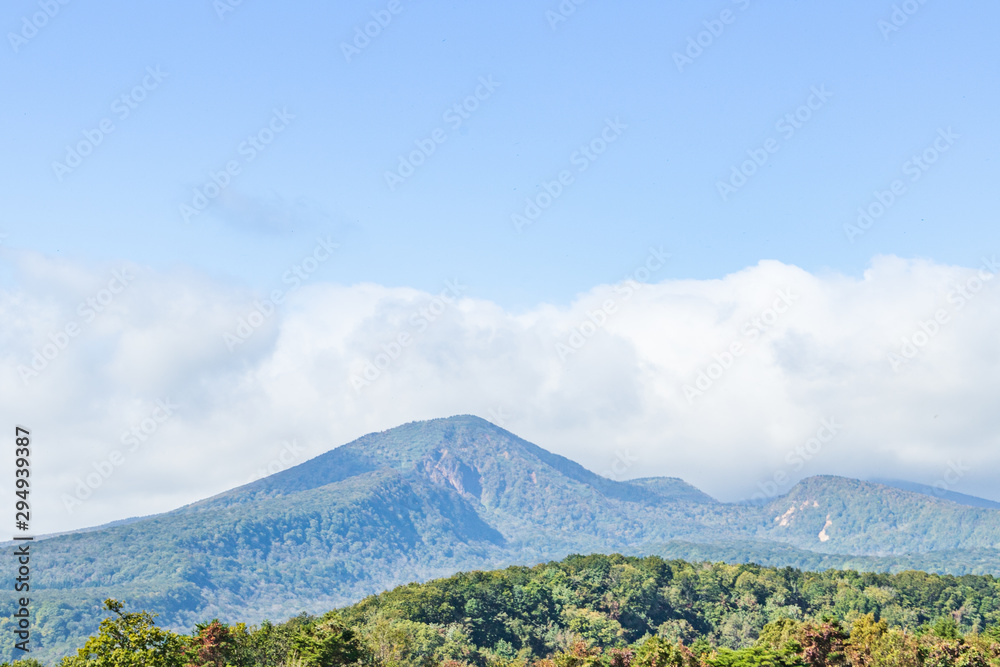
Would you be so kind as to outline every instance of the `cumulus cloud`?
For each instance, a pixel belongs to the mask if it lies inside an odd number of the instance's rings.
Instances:
[[[650,273],[637,266],[634,280],[595,287],[568,304],[544,304],[516,313],[471,295],[460,281],[445,281],[432,293],[370,284],[342,285],[307,281],[285,292],[272,312],[266,295],[235,288],[193,272],[158,272],[134,265],[83,266],[30,253],[5,252],[18,278],[1,293],[0,395],[10,422],[32,428],[35,527],[40,531],[64,530],[171,509],[297,463],[364,434],[414,420],[472,412],[611,478],[677,475],[725,501],[788,490],[797,479],[814,474],[904,478],[986,496],[999,483],[1000,433],[995,405],[1000,357],[996,343],[1000,306],[994,265],[959,267],[887,256],[875,257],[862,277],[812,273],[769,260],[720,279],[641,282]]]

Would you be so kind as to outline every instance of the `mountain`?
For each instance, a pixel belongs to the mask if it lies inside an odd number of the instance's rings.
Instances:
[[[963,505],[973,507],[993,509],[1000,509],[1000,502],[961,493],[951,491],[934,486],[900,480],[888,479],[873,479],[872,482],[943,499]]]
[[[836,552],[872,556],[918,554],[947,550],[1000,548],[1000,511],[968,507],[953,502],[870,482],[830,476],[818,476],[804,480],[791,489],[789,493],[765,506],[773,515],[772,521],[762,534],[773,540],[824,553]]]
[[[400,584],[471,570],[556,560],[573,553],[611,552],[821,568],[845,568],[890,571],[915,568],[954,573],[1000,573],[1000,510],[964,506],[939,498],[874,483],[828,476],[805,479],[786,495],[759,505],[721,503],[677,478],[646,478],[624,482],[607,479],[479,418],[462,416],[408,424],[365,436],[290,469],[168,513],[46,539],[35,546],[32,588],[40,646],[53,653],[73,647],[96,628],[100,601],[111,596],[160,614],[167,625],[185,628],[212,617],[252,622],[326,611]],[[6,654],[11,647],[10,618],[0,619],[0,641]]]

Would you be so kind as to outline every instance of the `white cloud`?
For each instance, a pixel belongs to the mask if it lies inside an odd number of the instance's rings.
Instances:
[[[799,477],[824,473],[948,482],[956,490],[988,495],[1000,480],[1000,429],[995,406],[1000,358],[995,338],[1000,326],[1000,281],[975,282],[993,270],[944,266],[927,261],[877,257],[861,278],[814,274],[770,260],[718,280],[599,285],[567,305],[543,304],[527,312],[512,313],[443,282],[440,295],[374,285],[307,284],[289,292],[283,306],[232,353],[223,340],[251,310],[257,295],[188,272],[160,273],[126,264],[95,268],[7,250],[15,261],[18,285],[0,292],[1,392],[7,422],[32,427],[35,529],[61,530],[170,509],[245,482],[264,466],[289,463],[288,440],[305,448],[293,464],[364,434],[414,420],[464,413],[506,416],[505,428],[601,473],[622,477],[677,475],[724,500],[750,496],[761,487],[784,491]],[[102,296],[117,269],[134,277],[88,322],[79,304]],[[114,472],[70,513],[60,500],[110,465]],[[45,351],[57,353],[25,383],[17,370]],[[72,322],[80,329],[59,349],[60,333]],[[158,398],[178,405],[168,419],[157,405]],[[831,440],[821,421],[832,418],[840,425]],[[145,440],[121,437],[134,428]],[[890,352],[905,360],[892,368]],[[118,450],[122,464],[108,463]]]

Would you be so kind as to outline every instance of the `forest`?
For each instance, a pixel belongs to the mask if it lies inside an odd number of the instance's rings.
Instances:
[[[404,585],[319,616],[302,614],[281,623],[229,624],[214,620],[198,624],[185,636],[157,626],[154,616],[117,600],[105,601],[106,620],[76,653],[62,658],[59,667],[227,667],[323,667],[335,665],[369,665],[373,667],[719,667],[761,665],[802,666],[1000,666],[1000,583],[991,575],[952,576],[911,571],[889,574],[834,570],[818,572],[744,564],[703,563],[617,555],[578,555],[536,566],[467,572],[425,583]],[[13,665],[32,667],[34,660],[20,660]]]
[[[597,475],[571,460],[540,448],[476,416],[460,416],[413,423],[365,436],[282,472],[170,512],[46,539],[37,559],[37,579],[32,582],[33,635],[39,648],[33,657],[48,660],[73,652],[97,631],[105,599],[122,600],[129,609],[153,612],[161,626],[182,633],[209,619],[259,625],[266,619],[283,620],[304,612],[317,616],[353,605],[373,594],[458,573],[558,561],[572,554],[617,553],[701,562],[753,563],[811,571],[842,570],[897,572],[915,570],[956,575],[1000,575],[1000,512],[880,484],[829,475],[803,479],[784,495],[759,503],[721,503],[678,478],[657,477],[617,481]],[[0,661],[20,657],[14,643],[14,618],[0,616]],[[0,603],[15,604],[10,595],[0,592]]]

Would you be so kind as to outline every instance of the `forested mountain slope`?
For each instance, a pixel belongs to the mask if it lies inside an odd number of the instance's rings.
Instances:
[[[576,553],[615,552],[828,568],[848,566],[874,570],[925,569],[946,572],[1000,572],[1000,511],[961,505],[919,493],[838,477],[815,477],[803,481],[784,496],[760,505],[721,503],[676,478],[646,478],[623,483],[601,477],[566,458],[547,451],[477,417],[463,416],[412,423],[363,437],[295,467],[172,512],[90,531],[52,537],[38,544],[33,585],[41,643],[58,647],[93,632],[100,600],[112,596],[161,614],[167,623],[183,628],[210,617],[250,621],[284,618],[302,611],[318,613],[408,581],[420,581],[464,570],[539,563]]]

